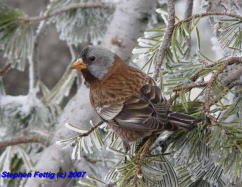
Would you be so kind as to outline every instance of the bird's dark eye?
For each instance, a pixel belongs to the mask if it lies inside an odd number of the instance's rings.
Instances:
[[[94,61],[95,60],[95,56],[91,56],[88,58],[90,61]]]

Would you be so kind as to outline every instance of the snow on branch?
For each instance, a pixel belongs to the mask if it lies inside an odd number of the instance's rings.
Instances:
[[[39,22],[39,21],[47,19],[51,17],[56,16],[63,13],[73,10],[80,9],[95,8],[110,9],[114,8],[114,4],[110,3],[96,2],[87,2],[85,3],[81,3],[73,5],[68,6],[52,12],[48,14],[44,15],[37,16],[33,17],[25,17],[21,18],[22,21],[29,22]]]
[[[48,138],[45,137],[47,136],[35,135],[30,135],[32,136],[28,135],[30,136],[20,136],[13,138],[9,140],[6,140],[0,141],[0,148],[4,148],[8,146],[12,146],[20,144],[33,143],[40,143],[44,145],[48,145],[49,141],[48,143]]]

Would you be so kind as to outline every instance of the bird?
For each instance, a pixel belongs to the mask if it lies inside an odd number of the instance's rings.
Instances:
[[[166,130],[169,131],[175,131],[179,129],[193,129],[199,120],[195,117],[182,113],[170,110],[169,106],[165,98],[163,97],[161,89],[157,86],[155,81],[149,76],[147,74],[136,68],[128,65],[117,55],[104,47],[96,46],[87,46],[81,51],[80,58],[75,61],[72,65],[72,69],[80,70],[85,80],[88,84],[90,89],[89,94],[90,102],[92,106],[101,119],[109,125],[116,135],[122,139],[125,144],[136,141],[145,137],[160,133]]]

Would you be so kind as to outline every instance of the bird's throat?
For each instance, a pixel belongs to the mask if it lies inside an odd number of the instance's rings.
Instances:
[[[98,79],[90,73],[88,69],[83,69],[85,70],[81,70],[82,73],[86,81],[90,84],[91,84],[97,81]]]

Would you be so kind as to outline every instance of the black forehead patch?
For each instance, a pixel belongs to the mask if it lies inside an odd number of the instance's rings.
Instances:
[[[84,60],[88,59],[87,58],[88,53],[89,49],[90,48],[86,47],[81,51],[81,58]]]

